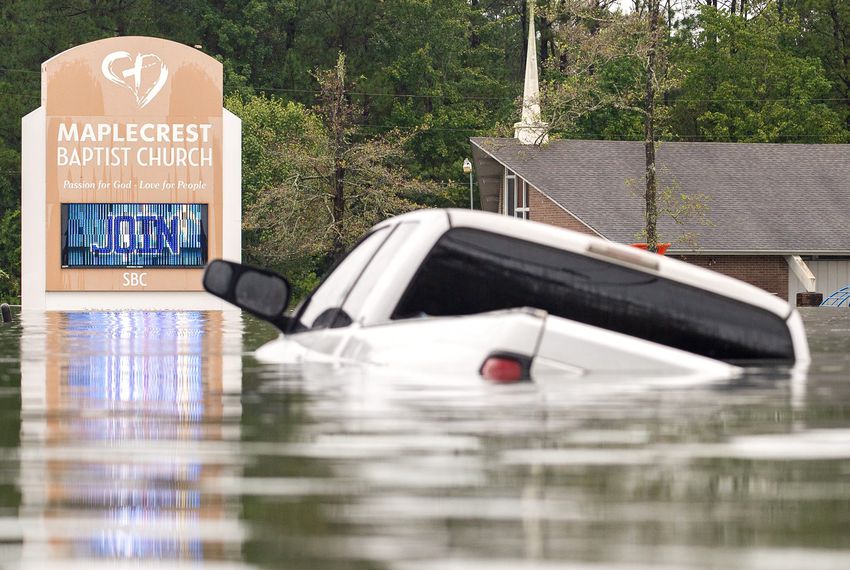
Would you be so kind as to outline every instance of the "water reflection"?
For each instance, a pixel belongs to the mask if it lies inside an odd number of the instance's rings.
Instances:
[[[239,505],[233,498],[204,491],[206,481],[223,476],[237,477],[242,467],[238,450],[241,378],[240,317],[218,313],[177,312],[80,312],[25,315],[26,338],[21,348],[22,371],[21,478],[22,497],[23,561],[37,567],[46,561],[85,558],[97,560],[161,560],[190,561],[239,559],[243,529],[238,521]]]
[[[811,559],[821,568],[847,568],[850,562],[844,524],[847,515],[850,409],[844,388],[848,369],[843,365],[837,378],[794,376],[764,370],[732,381],[692,383],[656,382],[624,377],[593,384],[586,379],[555,385],[498,386],[418,375],[415,371],[306,369],[288,378],[282,370],[251,370],[264,379],[245,390],[263,397],[245,403],[245,419],[267,414],[269,425],[284,424],[297,412],[297,431],[286,433],[246,433],[245,451],[256,457],[243,482],[257,489],[256,509],[245,510],[252,529],[249,560],[264,562],[298,554],[316,567],[376,567],[422,569],[676,568],[701,567],[760,569],[797,568]],[[831,366],[832,356],[821,354],[815,367]],[[279,516],[284,508],[300,514],[300,520]],[[832,417],[830,429],[824,429],[823,417]]]
[[[212,313],[82,313],[27,315],[24,329],[1,329],[0,362],[0,421],[12,434],[0,434],[0,561],[17,560],[32,568],[150,563],[279,568],[424,569],[676,568],[705,567],[769,570],[807,567],[850,568],[850,478],[850,312],[806,312],[815,359],[808,377],[764,372],[729,381],[681,383],[625,377],[495,387],[474,378],[428,377],[411,370],[369,370],[331,365],[293,369],[263,366],[241,352],[267,341],[275,332],[253,320]],[[20,392],[13,386],[19,367]]]

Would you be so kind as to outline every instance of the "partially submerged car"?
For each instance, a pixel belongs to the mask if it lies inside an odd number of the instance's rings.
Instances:
[[[370,230],[288,317],[285,313],[291,292],[285,279],[269,271],[220,260],[209,263],[203,280],[206,290],[276,325],[283,334],[255,352],[259,360],[284,363],[328,362],[400,367],[424,371],[477,374],[495,381],[508,382],[550,375],[628,374],[644,376],[656,374],[730,376],[749,366],[801,367],[810,361],[801,317],[789,304],[754,286],[690,264],[598,238],[544,224],[481,212],[450,210],[422,210],[386,220]]]

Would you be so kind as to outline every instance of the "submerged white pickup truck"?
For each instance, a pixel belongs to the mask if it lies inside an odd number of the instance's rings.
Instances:
[[[513,382],[548,375],[581,376],[603,374],[690,374],[733,375],[750,366],[802,367],[808,364],[809,352],[801,317],[789,304],[754,286],[680,261],[553,226],[486,213],[452,209],[419,211],[386,220],[369,231],[289,317],[285,315],[291,289],[284,278],[272,272],[221,260],[210,262],[203,277],[206,290],[276,325],[283,334],[255,351],[259,360],[284,363],[331,362],[478,375],[497,382]]]

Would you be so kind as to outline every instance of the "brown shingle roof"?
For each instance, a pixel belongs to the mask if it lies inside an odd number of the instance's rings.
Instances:
[[[681,193],[708,195],[712,227],[694,225],[678,226],[668,219],[660,221],[661,240],[671,240],[687,231],[698,232],[697,249],[705,251],[765,251],[802,254],[823,252],[850,253],[850,145],[816,145],[729,143],[683,143],[667,142],[658,146],[659,188],[670,185],[675,180]],[[522,145],[514,139],[472,138],[472,143],[511,169],[608,239],[631,243],[643,226],[644,145],[638,141],[554,140],[544,147]],[[630,188],[626,183],[627,179],[635,182]],[[683,245],[678,249],[687,250],[693,248]]]

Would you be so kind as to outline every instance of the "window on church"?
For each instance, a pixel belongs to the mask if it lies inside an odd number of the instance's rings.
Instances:
[[[528,219],[529,208],[528,207],[527,186],[526,182],[509,169],[505,169],[504,189],[502,200],[502,212],[506,215],[523,219]]]
[[[503,210],[506,215],[511,216],[515,216],[516,202],[516,175],[511,171],[506,169],[505,173],[504,206]]]
[[[517,197],[516,217],[523,219],[528,219],[529,215],[528,196],[528,185],[525,180],[519,179],[519,189]]]

